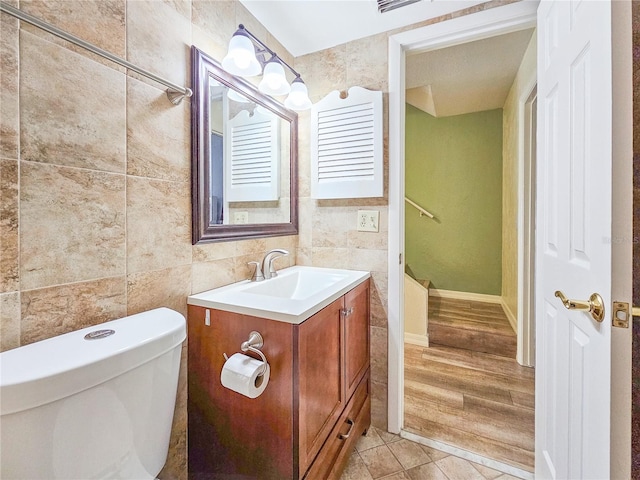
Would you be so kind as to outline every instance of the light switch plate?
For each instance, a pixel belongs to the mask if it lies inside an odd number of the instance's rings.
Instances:
[[[249,215],[247,211],[237,211],[239,212],[234,212],[234,224],[248,224],[249,222],[249,218],[248,220]]]
[[[365,232],[379,232],[379,211],[375,210],[358,210],[357,223],[357,230]]]

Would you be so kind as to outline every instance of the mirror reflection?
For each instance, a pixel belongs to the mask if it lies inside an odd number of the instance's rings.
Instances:
[[[290,150],[290,134],[288,122],[240,92],[212,79],[210,91],[210,149],[209,160],[211,165],[210,206],[211,224],[244,224],[285,223],[290,221],[290,176],[289,172]]]
[[[218,63],[196,48],[192,47],[193,86],[192,115],[192,143],[193,165],[192,169],[193,243],[297,234],[297,113],[287,109],[274,99],[261,93],[251,84],[224,71]]]

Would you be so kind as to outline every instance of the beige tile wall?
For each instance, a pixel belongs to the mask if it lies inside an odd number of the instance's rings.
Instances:
[[[301,264],[371,270],[373,278],[372,354],[374,425],[386,427],[387,337],[387,198],[337,201],[315,201],[309,197],[309,116],[304,112],[300,118],[300,234],[296,236],[192,246],[190,238],[190,112],[188,102],[176,107],[167,101],[162,87],[28,25],[2,14],[0,33],[0,335],[0,349],[5,350],[90,325],[164,305],[186,314],[186,295],[247,278],[246,261],[258,259],[271,248],[284,247],[293,253],[279,265]],[[387,91],[387,33],[293,59],[238,1],[207,0],[11,0],[12,4],[176,83],[187,84],[190,77],[189,50],[192,43],[220,60],[238,23],[243,23],[302,73],[314,102],[334,89],[344,90],[354,85]],[[186,479],[186,362],[183,362],[169,459],[160,479]],[[380,233],[355,232],[357,208],[380,209]]]
[[[0,231],[1,235],[0,348],[4,350],[163,305],[186,314],[186,296],[245,278],[248,273],[245,264],[277,246],[289,249],[293,254],[279,265],[295,264],[296,237],[191,246],[190,168],[190,110],[188,102],[176,107],[166,100],[163,87],[141,77],[125,75],[124,69],[62,41],[2,14],[0,89]],[[243,22],[265,37],[266,32],[239,3],[212,1],[133,1],[117,0],[33,1],[21,0],[16,6],[178,84],[189,84],[189,50],[192,43],[220,58],[237,24]],[[161,479],[186,478],[186,360],[182,369],[169,459]]]

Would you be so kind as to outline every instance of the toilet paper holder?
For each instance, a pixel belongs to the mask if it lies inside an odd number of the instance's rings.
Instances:
[[[251,351],[259,356],[263,363],[259,376],[263,376],[266,371],[267,367],[267,360],[264,354],[260,349],[264,346],[264,341],[262,335],[256,331],[250,332],[248,340],[242,343],[240,347],[243,352]],[[225,352],[223,355],[226,361],[228,358]]]

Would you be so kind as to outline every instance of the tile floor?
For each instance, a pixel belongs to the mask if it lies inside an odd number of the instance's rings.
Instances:
[[[370,480],[374,479],[397,480],[514,480],[518,478],[447,453],[404,439],[399,436],[371,427],[366,435],[359,440],[355,450],[340,480]]]

